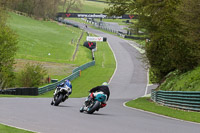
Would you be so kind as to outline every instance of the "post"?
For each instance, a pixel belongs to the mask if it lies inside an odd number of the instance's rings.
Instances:
[[[81,69],[79,72],[79,76],[81,76]]]

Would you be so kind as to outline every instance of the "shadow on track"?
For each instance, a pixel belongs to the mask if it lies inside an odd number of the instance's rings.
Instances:
[[[60,105],[58,106],[52,106],[54,107],[58,107],[63,108],[66,107],[64,108],[73,107],[73,106]]]

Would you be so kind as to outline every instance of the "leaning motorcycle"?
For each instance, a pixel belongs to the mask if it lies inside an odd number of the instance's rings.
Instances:
[[[99,109],[104,106],[102,106],[103,104],[102,102],[106,100],[106,98],[107,98],[105,94],[97,94],[95,97],[93,93],[90,93],[90,94],[86,100],[83,106],[80,108],[80,112],[84,112],[85,111],[89,114],[95,113],[94,112],[99,110]]]
[[[62,102],[63,102],[68,98],[69,94],[69,93],[71,89],[67,87],[57,87],[54,94],[54,105],[57,106]]]

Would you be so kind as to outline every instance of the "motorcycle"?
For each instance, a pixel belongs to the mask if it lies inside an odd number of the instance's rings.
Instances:
[[[90,94],[86,100],[84,104],[80,109],[80,112],[84,112],[85,111],[89,114],[91,114],[95,112],[95,111],[99,111],[99,109],[107,105],[102,102],[105,101],[107,97],[105,94],[101,93],[100,93],[95,96],[93,95],[95,94],[91,93]]]
[[[64,102],[67,98],[68,100],[69,92],[72,90],[68,87],[57,87],[54,94],[53,100],[51,104],[52,105],[58,106],[61,102]]]

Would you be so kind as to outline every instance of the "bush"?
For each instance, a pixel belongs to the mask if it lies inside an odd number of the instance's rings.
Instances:
[[[13,84],[12,80],[14,79],[13,67],[14,61],[14,57],[16,53],[17,47],[17,37],[15,33],[6,25],[6,11],[3,10],[0,4],[0,89],[3,89],[8,87]]]
[[[32,65],[28,63],[25,67],[24,70],[22,70],[18,76],[18,83],[20,87],[37,87],[43,84],[43,82],[47,73],[46,69],[40,64]]]

